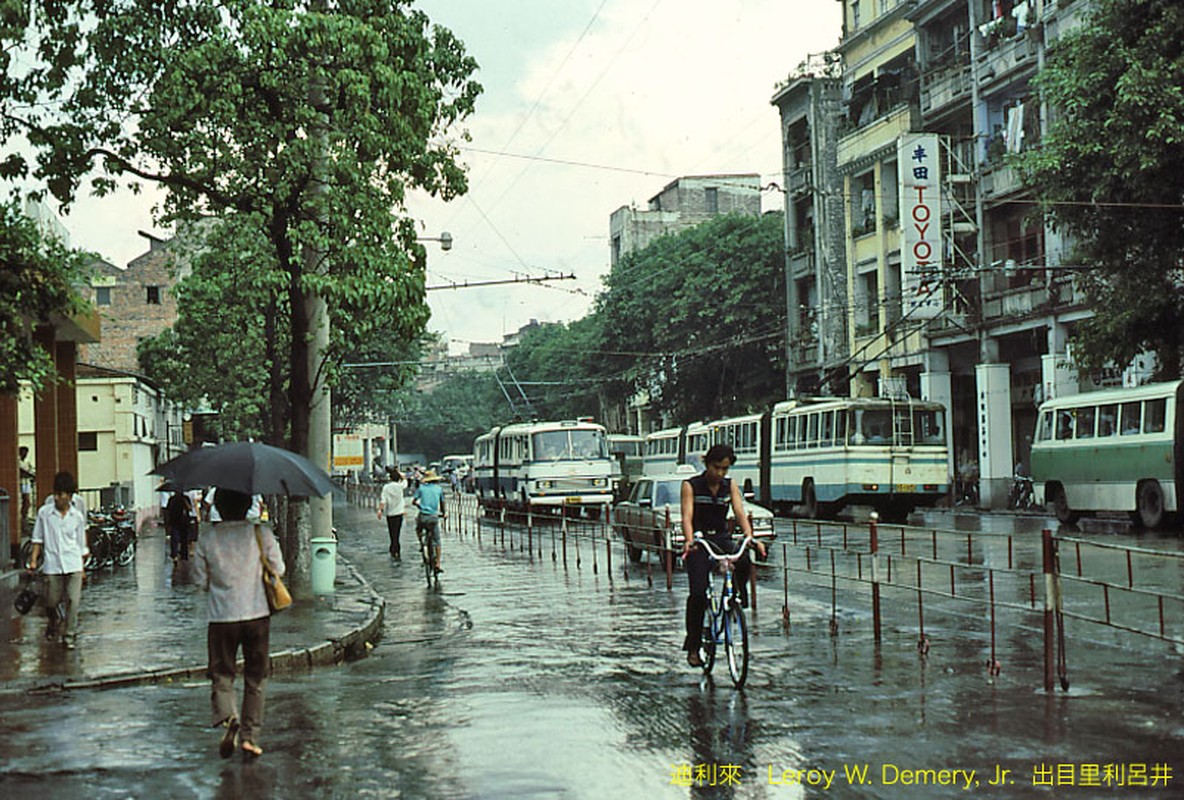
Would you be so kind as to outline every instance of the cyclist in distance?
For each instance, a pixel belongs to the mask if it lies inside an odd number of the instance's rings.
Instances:
[[[412,503],[418,508],[417,523],[417,534],[428,538],[434,552],[433,567],[436,573],[443,572],[440,562],[441,554],[441,542],[439,528],[439,520],[446,517],[443,499],[443,492],[439,484],[441,478],[434,470],[430,469],[423,476],[420,486],[416,489]]]
[[[725,444],[715,444],[704,455],[705,472],[683,481],[681,492],[681,523],[684,540],[682,559],[689,578],[689,592],[686,608],[686,636],[683,647],[689,665],[696,667],[703,666],[699,653],[706,602],[706,589],[712,561],[705,551],[694,544],[694,535],[697,530],[721,553],[734,553],[738,548],[729,531],[727,517],[729,506],[750,547],[755,547],[763,560],[765,553],[764,545],[753,540],[753,533],[739,488],[726,474],[736,459],[733,448]],[[734,585],[741,604],[747,606],[747,584],[751,566],[750,556],[746,553],[735,565]]]

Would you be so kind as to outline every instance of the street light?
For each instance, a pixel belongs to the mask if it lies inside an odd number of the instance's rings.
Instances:
[[[431,241],[439,242],[442,250],[447,251],[451,249],[453,241],[452,235],[448,232],[444,231],[437,237],[417,237],[416,241],[420,242]]]

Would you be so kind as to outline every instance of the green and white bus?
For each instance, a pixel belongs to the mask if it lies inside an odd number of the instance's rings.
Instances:
[[[1037,488],[1043,486],[1044,501],[1052,506],[1059,521],[1070,525],[1083,513],[1112,511],[1127,512],[1146,528],[1157,528],[1168,514],[1178,512],[1184,425],[1180,415],[1184,413],[1184,380],[1129,388],[1096,391],[1050,400],[1040,405],[1031,455],[1031,473]]]

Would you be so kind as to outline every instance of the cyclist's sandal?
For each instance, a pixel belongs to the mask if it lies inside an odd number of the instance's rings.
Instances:
[[[244,760],[251,760],[262,755],[263,751],[260,747],[252,742],[243,740],[241,743],[241,748]]]

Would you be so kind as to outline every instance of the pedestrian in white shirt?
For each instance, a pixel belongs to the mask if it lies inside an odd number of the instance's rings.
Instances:
[[[89,553],[86,540],[86,517],[72,503],[77,488],[74,477],[68,471],[55,474],[53,503],[43,505],[38,511],[31,539],[33,545],[30,563],[25,566],[31,569],[44,556],[42,571],[46,578],[45,602],[48,618],[46,638],[52,640],[60,634],[63,645],[70,649],[76,648],[79,609],[83,579],[83,560]],[[64,605],[63,613],[59,614],[59,605]]]
[[[382,519],[385,514],[390,542],[389,555],[397,561],[401,561],[400,533],[405,512],[405,493],[408,485],[406,479],[394,466],[388,469],[389,479],[382,489],[378,511],[378,518]]]

